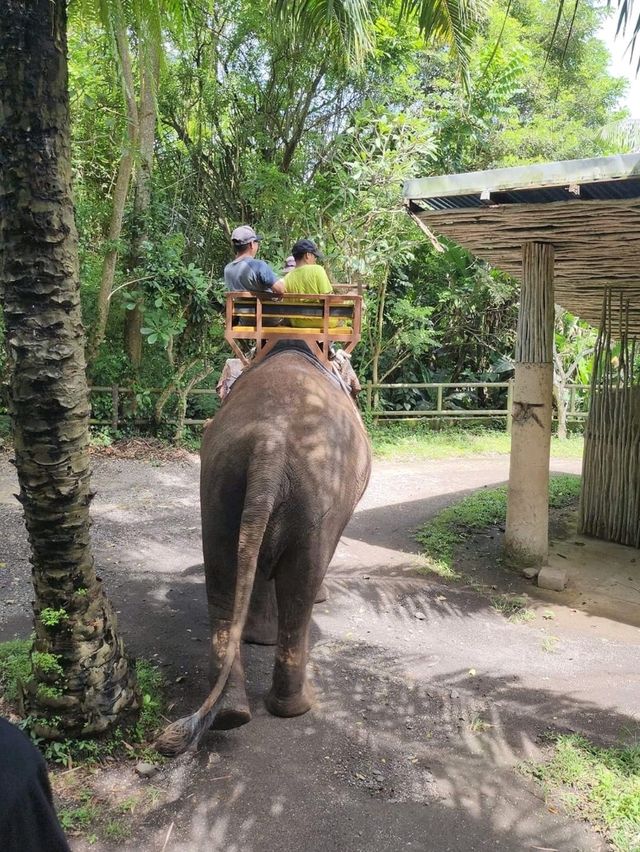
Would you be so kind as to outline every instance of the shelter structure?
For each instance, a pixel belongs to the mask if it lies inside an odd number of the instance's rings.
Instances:
[[[548,487],[552,407],[554,302],[599,328],[590,413],[586,426],[580,518],[582,532],[640,547],[640,345],[640,237],[640,153],[611,157],[536,164],[526,166],[412,180],[406,183],[404,193],[408,212],[436,246],[438,235],[448,238],[516,278],[521,286],[516,348],[512,435],[506,535],[506,549],[522,561],[538,565],[546,561],[548,548]]]

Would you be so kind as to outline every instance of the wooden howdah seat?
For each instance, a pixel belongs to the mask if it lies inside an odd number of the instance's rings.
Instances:
[[[358,295],[324,294],[320,295],[298,294],[279,295],[244,291],[227,292],[225,338],[237,356],[247,365],[249,359],[238,343],[242,340],[253,341],[255,348],[254,362],[265,357],[277,342],[284,339],[302,340],[307,343],[314,354],[324,363],[328,363],[330,343],[339,342],[347,353],[351,352],[361,336],[361,319],[362,297]]]

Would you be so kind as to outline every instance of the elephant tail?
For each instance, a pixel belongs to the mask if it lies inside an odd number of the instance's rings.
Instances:
[[[246,496],[241,520],[239,536],[235,595],[232,619],[225,657],[216,682],[201,707],[195,713],[168,725],[153,745],[162,754],[173,756],[180,754],[190,748],[195,749],[203,735],[210,726],[215,715],[215,706],[223,692],[241,643],[241,639],[248,613],[251,595],[256,574],[259,552],[266,529],[274,507],[273,481],[274,465],[271,459],[270,475],[249,472]]]

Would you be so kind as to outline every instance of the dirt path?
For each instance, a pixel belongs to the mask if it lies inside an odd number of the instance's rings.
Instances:
[[[312,663],[318,703],[309,714],[290,721],[268,716],[260,700],[269,683],[272,648],[246,648],[248,690],[255,718],[236,732],[209,734],[198,754],[170,762],[153,781],[158,804],[137,826],[132,839],[93,845],[93,849],[161,850],[170,830],[166,852],[298,852],[356,852],[412,849],[439,852],[542,849],[583,852],[607,848],[584,826],[549,811],[535,792],[513,768],[518,761],[539,754],[538,738],[549,730],[570,728],[600,738],[638,725],[638,628],[580,614],[553,627],[559,641],[553,654],[543,649],[545,625],[540,619],[530,625],[510,624],[477,592],[416,574],[420,559],[410,531],[443,506],[473,489],[506,480],[507,457],[376,464],[371,485],[339,546],[329,576],[330,601],[315,608]],[[198,464],[196,460],[155,465],[137,461],[97,460],[94,540],[101,572],[118,611],[129,651],[161,663],[176,695],[172,718],[194,708],[205,693],[207,625],[201,567],[198,503]],[[0,638],[25,636],[30,628],[27,546],[13,492],[17,489],[6,455],[0,455],[0,559]],[[149,784],[133,777],[104,780],[113,787]],[[555,469],[577,473],[580,462],[554,462]]]

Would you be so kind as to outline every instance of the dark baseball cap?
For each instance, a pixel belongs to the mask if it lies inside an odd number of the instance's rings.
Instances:
[[[231,237],[232,242],[236,245],[243,245],[248,244],[254,241],[261,241],[263,237],[257,234],[251,226],[243,225],[238,227],[232,232]]]
[[[301,239],[296,242],[292,248],[292,255],[295,257],[302,255],[308,252],[314,254],[319,259],[323,259],[323,256],[314,242],[309,239]]]

